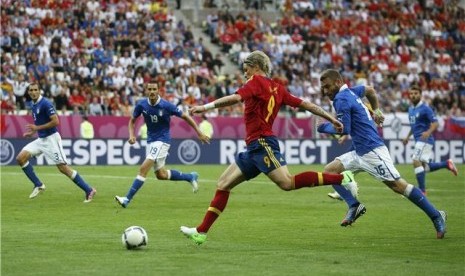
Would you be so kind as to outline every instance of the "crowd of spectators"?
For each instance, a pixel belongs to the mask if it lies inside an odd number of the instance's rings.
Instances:
[[[460,7],[457,1],[379,1],[375,0],[353,1],[324,1],[284,0],[281,6],[283,15],[279,19],[265,20],[255,11],[244,11],[236,12],[220,11],[207,17],[206,31],[215,42],[238,64],[252,51],[258,49],[268,53],[274,65],[274,78],[283,82],[294,94],[330,108],[330,103],[327,99],[320,102],[318,75],[326,68],[336,68],[341,71],[347,83],[351,85],[366,84],[374,86],[380,94],[381,105],[385,111],[406,111],[409,103],[407,90],[411,84],[416,83],[421,86],[426,101],[433,106],[439,114],[448,115],[464,116],[465,108],[465,18],[464,7]]]
[[[206,103],[233,92],[245,82],[239,69],[236,74],[226,75],[222,72],[222,55],[213,55],[205,46],[201,37],[194,37],[190,26],[178,20],[163,0],[112,0],[90,1],[55,0],[31,0],[23,1],[1,0],[1,105],[2,113],[18,114],[19,110],[28,110],[28,95],[24,93],[28,83],[38,82],[45,96],[53,100],[59,113],[68,114],[129,116],[133,105],[143,94],[143,84],[154,79],[160,84],[161,94],[167,99],[186,108],[190,105]],[[385,111],[405,111],[408,103],[406,90],[415,81],[424,89],[425,98],[443,115],[462,115],[465,108],[465,14],[455,1],[379,1],[375,0],[353,1],[340,0],[328,1],[282,1],[279,19],[265,20],[253,9],[241,11],[221,10],[206,17],[206,30],[212,41],[218,43],[225,53],[240,66],[245,56],[253,50],[262,50],[269,54],[273,63],[273,77],[286,85],[292,93],[329,108],[329,100],[319,97],[319,73],[326,68],[340,69],[348,84],[371,84],[381,93],[381,105]],[[242,113],[241,106],[219,111],[232,117]]]
[[[159,84],[161,94],[175,104],[190,105],[207,101],[226,93],[223,84],[218,83],[217,78],[223,64],[219,56],[213,56],[204,46],[201,38],[194,38],[191,27],[177,20],[165,1],[134,0],[130,1],[116,0],[87,1],[51,0],[9,1],[1,0],[1,51],[2,113],[18,114],[20,110],[26,111],[30,103],[25,89],[30,82],[38,82],[45,96],[53,100],[60,114],[105,115],[130,116],[135,102],[143,96],[143,84],[151,80],[156,80]]]

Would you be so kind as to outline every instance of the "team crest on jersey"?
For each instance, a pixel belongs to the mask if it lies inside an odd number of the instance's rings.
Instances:
[[[161,110],[159,110],[159,116],[161,117],[163,115],[163,111]]]

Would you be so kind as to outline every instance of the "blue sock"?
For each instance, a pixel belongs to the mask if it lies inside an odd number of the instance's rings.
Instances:
[[[86,194],[92,191],[92,189],[84,180],[78,173],[78,172],[74,170],[72,175],[71,178],[74,183],[79,187],[86,192]]]
[[[126,196],[127,197],[130,202],[134,196],[137,192],[143,185],[145,181],[145,178],[141,176],[138,175],[134,180],[132,185]]]
[[[43,185],[42,184],[35,173],[33,168],[29,161],[27,161],[27,162],[22,168],[22,169],[26,175],[34,185],[35,187],[39,187]]]
[[[445,168],[449,167],[447,166],[447,162],[445,161],[443,162],[436,162],[438,163],[434,162],[435,163],[431,162],[428,164],[430,171],[431,172],[444,168]]]
[[[414,171],[415,172],[418,185],[419,189],[424,192],[426,191],[425,182],[425,176],[426,174],[423,166],[422,166],[415,168]]]
[[[184,180],[189,182],[193,180],[193,175],[190,173],[186,174],[176,170],[170,170],[170,178],[168,179],[175,181],[180,180]]]
[[[409,195],[406,195],[411,202],[412,202],[425,212],[428,216],[432,219],[436,218],[439,214],[438,210],[434,207],[422,193],[419,189],[410,184],[412,190],[411,191]],[[408,187],[407,187],[406,191],[410,188]]]
[[[332,185],[332,186],[337,193],[342,197],[349,207],[355,206],[355,205],[359,204],[359,200],[355,199],[351,192],[341,185]]]

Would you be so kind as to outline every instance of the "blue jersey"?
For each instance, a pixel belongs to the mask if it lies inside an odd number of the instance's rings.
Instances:
[[[361,99],[365,94],[365,86],[356,86],[349,89],[345,84],[336,95],[333,101],[333,105],[337,115],[338,120],[342,122],[344,126],[343,134],[351,134],[353,146],[357,154],[361,156],[380,146],[384,146],[384,141],[379,135],[375,124],[367,108]],[[328,123],[319,128],[320,132],[332,133],[327,128],[333,126]]]
[[[161,141],[165,143],[170,143],[171,138],[170,133],[170,117],[174,115],[174,116],[181,117],[183,112],[178,108],[169,102],[161,98],[157,102],[155,105],[151,105],[148,98],[142,98],[136,105],[133,112],[133,118],[138,118],[142,114],[144,118],[145,123],[147,126],[147,142],[150,143],[156,141]]]
[[[414,135],[415,141],[419,141],[423,132],[427,131],[432,123],[437,122],[436,116],[431,108],[426,104],[421,102],[414,106],[410,106],[408,111],[410,124],[413,135]],[[422,141],[434,145],[434,139],[431,134],[426,141]]]
[[[37,102],[32,104],[32,115],[34,120],[34,124],[37,126],[45,124],[51,121],[50,117],[53,115],[56,115],[56,111],[52,103],[47,99],[41,96],[40,96]],[[37,131],[40,138],[43,138],[53,134],[58,131],[56,127],[51,128]]]

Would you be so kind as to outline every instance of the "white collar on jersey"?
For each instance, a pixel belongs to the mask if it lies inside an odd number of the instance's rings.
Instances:
[[[41,94],[35,103],[34,101],[33,104],[35,105],[41,101],[43,97]]]
[[[348,86],[349,85],[345,84],[340,87],[339,92],[344,90],[349,88],[348,87]]]
[[[414,106],[414,108],[417,108],[423,104],[423,101],[419,101],[417,104],[417,105]]]
[[[161,100],[161,98],[159,95],[158,99],[154,105],[152,105],[149,98],[147,98],[148,104],[152,106],[156,106]]]

